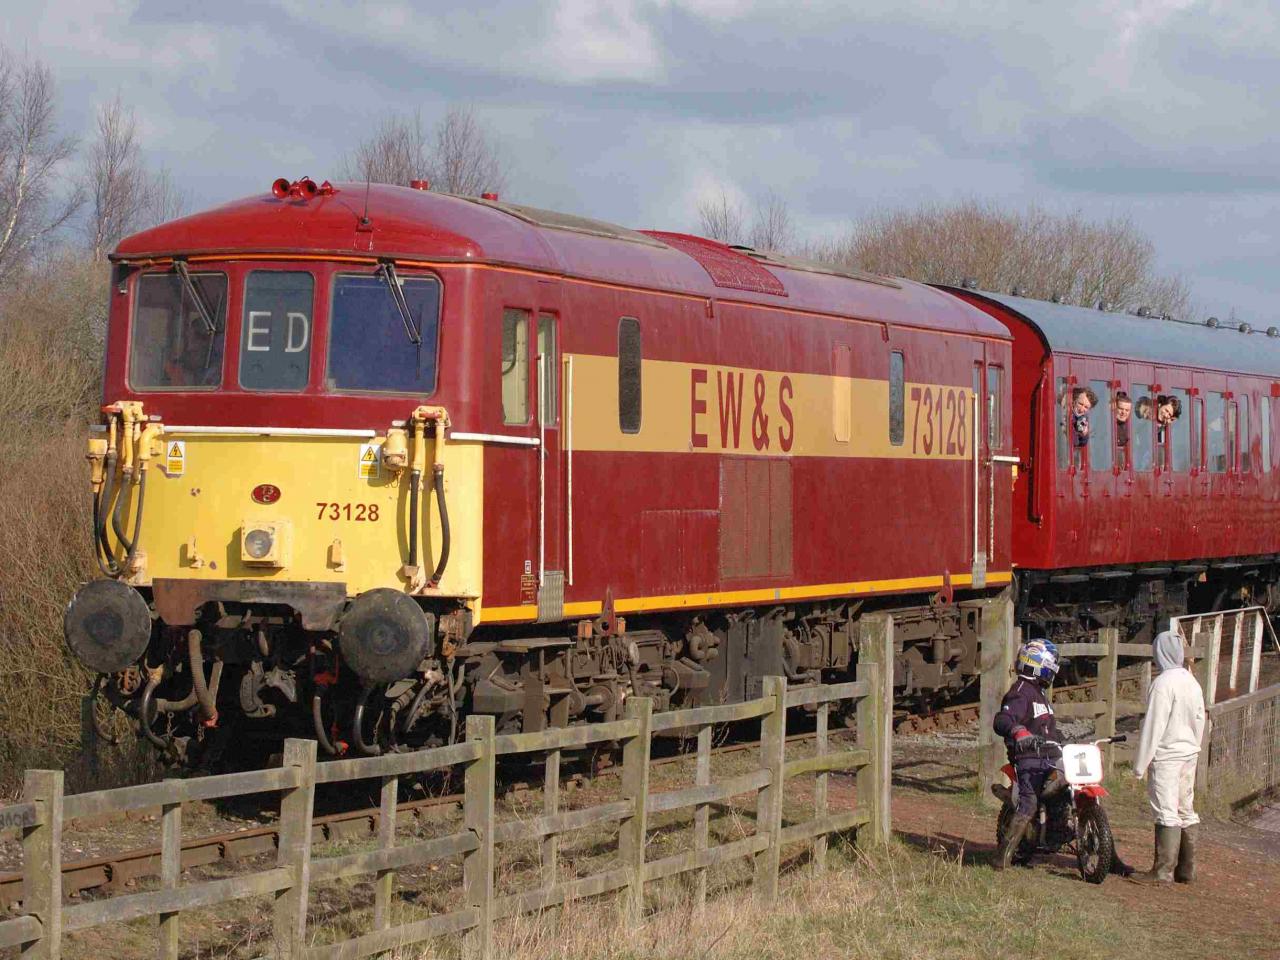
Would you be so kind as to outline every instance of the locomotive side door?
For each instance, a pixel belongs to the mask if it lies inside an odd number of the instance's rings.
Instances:
[[[567,491],[563,441],[565,384],[561,346],[561,310],[558,284],[544,281],[538,284],[538,306],[532,340],[536,390],[535,420],[539,437],[538,498],[538,620],[542,622],[560,620],[563,615],[565,586],[566,518]]]

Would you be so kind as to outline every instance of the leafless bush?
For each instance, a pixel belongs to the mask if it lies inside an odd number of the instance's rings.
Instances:
[[[1011,211],[993,203],[972,200],[954,204],[928,204],[914,208],[877,211],[856,222],[845,236],[833,242],[817,245],[809,252],[831,262],[883,274],[905,277],[931,283],[956,284],[971,278],[983,289],[1006,292],[1018,290],[1028,296],[1088,306],[1107,303],[1118,309],[1144,305],[1160,313],[1183,314],[1189,309],[1189,289],[1182,279],[1157,274],[1154,245],[1127,217],[1093,221],[1079,213],[1058,215],[1033,206],[1023,211]]]
[[[455,194],[471,196],[504,190],[507,179],[507,166],[494,137],[470,107],[455,106],[429,131],[424,127],[421,112],[384,117],[370,138],[362,142],[344,162],[343,173],[346,178],[404,185],[415,179],[428,178],[433,189]]]
[[[82,194],[74,187],[60,197],[56,188],[58,167],[74,155],[75,140],[58,135],[55,116],[56,90],[52,73],[46,65],[28,58],[16,59],[0,46],[0,282],[11,275],[73,216],[81,204]]]

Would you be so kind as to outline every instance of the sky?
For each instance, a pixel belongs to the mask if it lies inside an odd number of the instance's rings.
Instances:
[[[646,228],[696,230],[698,202],[721,194],[749,203],[771,191],[787,203],[803,238],[833,237],[869,210],[975,198],[1018,208],[1032,204],[1096,218],[1129,217],[1156,243],[1161,271],[1187,277],[1199,311],[1271,325],[1280,316],[1280,4],[1247,0],[1134,0],[1128,3],[1027,0],[522,0],[327,2],[320,0],[42,0],[0,0],[0,44],[48,63],[59,85],[59,112],[65,132],[88,137],[96,107],[118,94],[136,110],[145,156],[180,180],[194,209],[265,190],[277,176],[335,178],[345,155],[389,113],[417,110],[431,123],[453,105],[468,105],[491,128],[512,171],[503,198]]]

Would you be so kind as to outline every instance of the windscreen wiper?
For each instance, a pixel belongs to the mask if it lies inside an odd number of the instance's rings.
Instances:
[[[185,289],[195,305],[205,328],[206,333],[210,338],[218,332],[212,314],[190,274],[185,260],[175,259],[173,263],[174,269],[182,280]]]
[[[393,261],[384,261],[379,265],[377,273],[382,276],[400,315],[406,333],[411,343],[420,347],[422,342],[421,331],[413,320],[412,315],[404,295],[400,279],[396,273]]]

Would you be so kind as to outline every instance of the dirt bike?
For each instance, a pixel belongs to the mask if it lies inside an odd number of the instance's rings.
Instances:
[[[1061,844],[1051,843],[1044,802],[1039,803],[1035,815],[1013,857],[1014,865],[1027,865],[1037,853],[1052,854],[1064,848],[1075,856],[1080,874],[1087,882],[1101,884],[1110,871],[1115,855],[1114,841],[1102,800],[1109,793],[1102,785],[1104,766],[1100,745],[1122,742],[1127,738],[1121,735],[1078,744],[1059,744],[1049,740],[1045,743],[1061,749],[1066,782],[1062,789],[1071,790],[1066,823],[1072,838]],[[1009,785],[992,785],[992,792],[1004,802],[997,821],[997,849],[1002,847],[1016,810],[1016,774],[1013,764],[1007,764],[1001,769],[1009,781]]]

